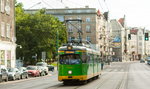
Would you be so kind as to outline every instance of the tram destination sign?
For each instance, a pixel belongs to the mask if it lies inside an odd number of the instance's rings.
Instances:
[[[76,52],[74,51],[65,51],[66,54],[74,54]]]

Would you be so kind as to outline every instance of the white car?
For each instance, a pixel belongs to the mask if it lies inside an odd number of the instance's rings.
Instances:
[[[47,63],[43,62],[39,62],[35,64],[37,65],[35,66],[42,66],[42,67],[44,71],[46,76],[48,74],[48,70]]]

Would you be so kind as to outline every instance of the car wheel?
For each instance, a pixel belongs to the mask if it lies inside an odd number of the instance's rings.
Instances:
[[[28,75],[27,74],[26,79],[28,79]]]
[[[8,75],[5,80],[6,83],[8,80]]]
[[[0,76],[0,82],[2,82],[2,76]]]
[[[16,80],[16,76],[13,76],[13,80],[12,78],[13,81]]]
[[[19,75],[18,80],[20,80],[21,79]]]
[[[20,78],[23,79],[23,75],[21,75]]]

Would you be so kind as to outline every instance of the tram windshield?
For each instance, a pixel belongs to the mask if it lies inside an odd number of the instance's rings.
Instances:
[[[63,55],[60,55],[60,56],[59,60],[60,64],[70,64],[68,65],[76,64],[80,64],[81,63],[80,58],[81,57],[77,54],[73,54],[65,55],[67,54]]]

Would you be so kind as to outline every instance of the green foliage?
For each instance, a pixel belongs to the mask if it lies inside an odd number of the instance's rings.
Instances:
[[[66,31],[66,27],[63,24],[63,23],[58,20],[58,19],[51,15],[44,14],[45,12],[43,9],[34,14],[30,14],[24,13],[24,11],[22,8],[22,4],[16,4],[16,28],[17,44],[21,45],[22,47],[22,49],[17,48],[17,58],[22,57],[24,57],[24,61],[26,64],[30,64],[35,62],[35,59],[40,60],[41,58],[41,52],[45,51],[46,53],[47,51],[47,59],[55,58],[56,56],[57,46],[56,42],[57,38],[57,32],[59,33],[58,40],[58,46],[59,46],[64,43],[66,43],[67,37]],[[36,53],[37,54],[37,58],[33,57]]]

